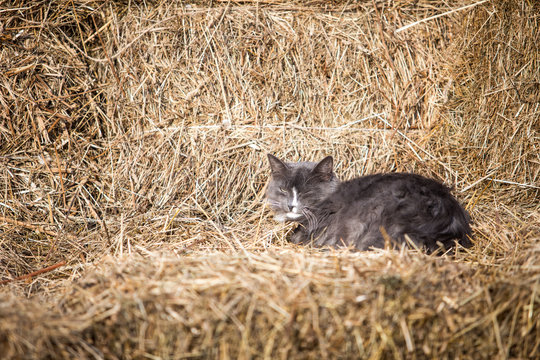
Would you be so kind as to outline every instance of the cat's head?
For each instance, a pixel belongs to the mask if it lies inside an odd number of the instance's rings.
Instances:
[[[333,171],[333,159],[330,155],[319,162],[309,162],[287,163],[268,153],[268,158],[271,170],[271,178],[266,193],[268,204],[275,214],[276,221],[301,221],[309,210],[313,210],[324,199],[334,191],[339,181]]]

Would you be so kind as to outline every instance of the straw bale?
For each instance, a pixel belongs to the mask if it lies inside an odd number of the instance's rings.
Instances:
[[[180,257],[154,253],[144,258],[137,256],[110,258],[78,280],[68,284],[55,309],[30,311],[28,305],[22,306],[9,298],[2,301],[1,314],[5,321],[0,329],[8,354],[19,354],[39,348],[42,357],[113,358],[144,358],[147,354],[160,358],[315,358],[391,358],[404,356],[410,358],[535,358],[538,354],[540,321],[539,272],[521,267],[519,272],[418,254],[382,251],[369,254],[342,252],[311,252],[304,249],[276,249],[264,253],[228,254],[212,252]],[[13,317],[20,321],[14,327]]]
[[[523,0],[493,1],[333,1],[143,2],[76,0],[31,1],[0,1],[0,318],[0,345],[8,350],[6,358],[79,358],[208,357],[319,357],[474,358],[474,352],[488,356],[530,358],[538,355],[538,290],[540,223],[540,50],[539,3]],[[374,253],[327,252],[293,247],[285,239],[292,226],[275,224],[263,203],[267,176],[266,152],[292,159],[315,160],[332,153],[340,178],[383,171],[413,171],[449,183],[472,215],[475,246],[451,259],[382,251]]]

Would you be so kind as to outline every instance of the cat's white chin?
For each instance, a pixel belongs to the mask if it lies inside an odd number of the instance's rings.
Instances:
[[[294,221],[300,219],[303,215],[298,213],[290,212],[286,212],[288,213],[276,214],[273,219],[279,222]]]

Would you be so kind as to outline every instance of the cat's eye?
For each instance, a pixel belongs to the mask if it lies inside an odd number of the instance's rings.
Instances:
[[[287,191],[284,187],[280,187],[279,190],[280,192],[286,194],[287,192]]]

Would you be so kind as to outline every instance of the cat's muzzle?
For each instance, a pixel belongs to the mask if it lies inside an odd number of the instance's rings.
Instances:
[[[276,214],[274,215],[274,219],[279,222],[293,221],[297,221],[303,217],[304,215],[300,213],[296,212],[294,212],[288,211],[290,212]]]

